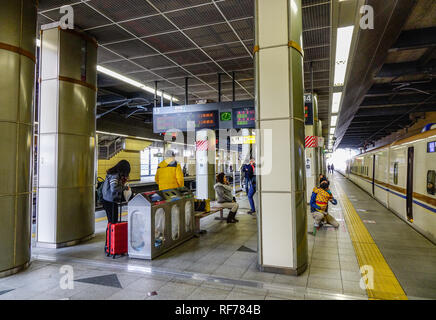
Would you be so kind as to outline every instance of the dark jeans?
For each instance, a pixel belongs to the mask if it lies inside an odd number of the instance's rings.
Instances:
[[[253,197],[256,191],[256,187],[252,184],[250,183],[249,185],[248,198],[250,205],[252,213],[253,212],[255,212],[255,206],[254,202]]]
[[[117,223],[118,221],[118,204],[114,202],[110,202],[105,200],[103,200],[103,208],[105,209],[107,217],[108,222],[111,223]]]

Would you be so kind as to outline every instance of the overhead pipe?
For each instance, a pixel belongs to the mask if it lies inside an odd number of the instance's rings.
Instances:
[[[236,101],[236,78],[234,70],[232,73],[232,97],[233,101]]]
[[[127,105],[130,102],[128,101],[125,102],[101,114],[96,115],[96,119],[99,119],[105,115],[114,111],[122,107]]]
[[[222,74],[220,73],[218,73],[218,102],[221,102],[221,97],[222,93],[221,95],[222,91],[221,93],[222,90],[221,85],[221,78]]]
[[[157,105],[157,100],[158,102],[157,98],[158,82],[159,81],[155,81],[155,85],[154,98],[154,106],[156,109]]]
[[[188,83],[189,77],[185,77],[185,105],[188,105],[189,103],[189,98]]]
[[[99,102],[98,101],[97,106],[102,106],[112,104],[116,104],[126,102],[128,101],[129,102],[136,100],[140,100],[144,102],[149,103],[149,100],[148,100],[144,98],[138,97],[134,97],[136,98],[123,99],[119,100],[115,100],[104,102]]]

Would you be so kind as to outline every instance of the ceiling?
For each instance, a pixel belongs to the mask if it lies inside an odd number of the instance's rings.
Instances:
[[[232,97],[232,73],[235,72],[236,84],[236,100],[254,99],[254,69],[253,58],[254,36],[254,0],[75,0],[39,0],[38,26],[59,20],[61,16],[59,9],[62,5],[73,5],[75,17],[75,26],[95,37],[99,43],[98,64],[150,86],[154,87],[156,80],[160,90],[179,99],[180,103],[184,103],[185,87],[185,78],[189,76],[189,104],[199,99],[218,100],[218,73],[222,73],[222,101],[230,101]],[[324,0],[303,0],[303,39],[305,54],[304,64],[306,92],[311,90],[310,63],[313,68],[313,89],[319,96],[319,116],[321,120],[327,121],[329,108],[330,48],[330,19],[331,2]],[[133,112],[136,105],[150,108],[137,111],[130,117],[150,121],[150,114],[153,96],[144,92],[139,92],[133,87],[103,75],[99,73],[98,82],[98,101],[103,102],[139,97],[146,100],[137,99],[114,111],[126,117]],[[98,113],[102,113],[114,107],[116,103],[99,105]]]
[[[360,30],[359,41],[364,55],[355,57],[355,64],[351,70],[351,74],[358,80],[349,79],[346,94],[343,100],[341,113],[338,126],[340,130],[335,133],[338,139],[335,147],[346,148],[371,147],[374,142],[399,130],[411,126],[416,122],[420,112],[436,111],[436,1],[419,0],[410,1],[401,7],[390,7],[385,3],[377,12],[384,10],[379,19],[379,30],[383,28],[382,24],[386,22],[386,32],[366,37]],[[380,50],[367,52],[377,45]]]

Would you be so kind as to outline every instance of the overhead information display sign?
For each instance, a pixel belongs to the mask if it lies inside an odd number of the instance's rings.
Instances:
[[[168,107],[159,107],[153,108],[153,129],[154,133],[164,133],[170,130],[179,130],[183,132],[187,131],[188,121],[195,122],[195,129],[210,129],[214,130],[223,129],[232,129],[255,128],[255,119],[254,100],[244,100],[242,101],[235,101],[227,102],[189,105]]]
[[[217,128],[218,124],[218,111],[207,111],[203,112],[201,111],[199,112],[192,112],[165,114],[159,115],[155,115],[154,127],[154,131],[159,133],[168,131],[166,130],[177,129],[183,131],[187,131],[187,125],[188,121],[193,121],[195,124],[195,129],[213,129]]]
[[[255,126],[255,110],[251,108],[236,108],[238,109],[233,109],[233,126],[235,129],[248,128],[254,128]]]

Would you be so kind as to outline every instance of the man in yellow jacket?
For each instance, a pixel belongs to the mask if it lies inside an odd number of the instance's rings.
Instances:
[[[171,150],[167,150],[165,154],[166,159],[162,161],[159,165],[155,176],[155,180],[159,187],[159,190],[163,190],[172,189],[184,186],[184,178],[182,170],[180,165],[175,159],[175,153]]]

